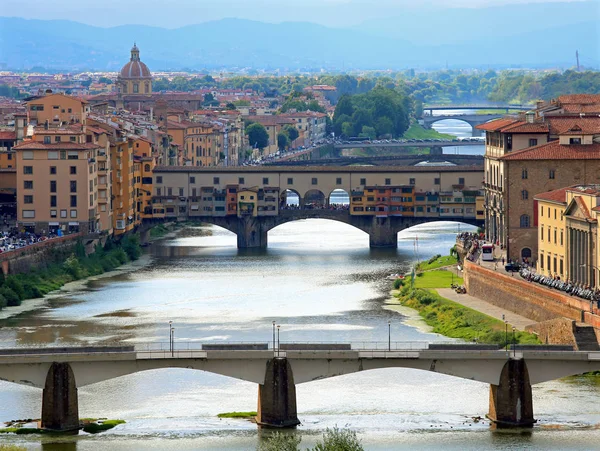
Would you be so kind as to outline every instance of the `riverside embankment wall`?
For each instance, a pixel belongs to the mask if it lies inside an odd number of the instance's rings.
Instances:
[[[18,249],[0,254],[0,262],[2,273],[6,275],[13,274],[25,273],[38,267],[44,266],[49,263],[65,260],[74,250],[78,240],[82,239],[87,254],[92,253],[100,237],[96,235],[86,235],[82,232],[61,237],[55,238],[34,244]]]
[[[516,273],[512,276],[491,270],[469,261],[464,262],[464,277],[465,285],[469,294],[512,312],[517,313],[538,322],[546,321],[562,317],[581,322],[600,328],[600,316],[590,312],[591,306],[589,301],[584,300],[547,288],[535,283],[524,280]]]

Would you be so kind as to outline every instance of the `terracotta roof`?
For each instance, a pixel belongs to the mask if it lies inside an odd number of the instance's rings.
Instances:
[[[138,60],[134,61],[130,61],[124,65],[120,72],[120,77],[126,79],[151,78],[151,74],[147,66],[142,62]]]
[[[246,119],[253,122],[259,123],[264,126],[271,126],[291,124],[295,124],[295,120],[285,117],[278,116],[272,115],[261,115],[259,116],[247,116]]]
[[[354,166],[350,167],[320,166],[282,166],[264,167],[258,166],[216,167],[174,166],[156,166],[153,173],[168,172],[179,173],[184,172],[209,173],[258,173],[262,174],[297,173],[398,173],[434,172],[455,173],[475,172],[482,173],[482,165],[474,165],[472,166],[423,166],[419,167],[413,166]]]
[[[547,124],[543,123],[535,123],[519,122],[503,128],[501,131],[508,133],[532,133],[545,134],[549,132],[549,128]]]
[[[516,120],[512,118],[499,118],[483,124],[478,125],[474,128],[481,130],[490,131],[500,131],[504,128],[511,125],[521,124],[525,124],[525,122]]]
[[[559,203],[566,205],[566,191],[570,188],[566,187],[568,188],[563,188],[542,193],[535,196],[534,199]]]
[[[567,95],[563,95],[558,97],[557,99],[560,104],[578,104],[582,105],[589,104],[600,104],[600,94],[571,94]]]
[[[5,140],[16,140],[16,132],[12,131],[0,131],[0,139]]]
[[[557,135],[566,134],[575,127],[579,127],[582,131],[577,134],[600,134],[600,117],[590,116],[549,116],[545,118],[550,127],[550,132]]]
[[[600,102],[595,104],[587,104],[583,105],[577,104],[570,104],[562,105],[562,109],[567,113],[600,113]]]
[[[575,202],[583,213],[586,219],[596,222],[596,219],[592,217],[586,204],[581,197],[578,196],[573,198]]]
[[[93,143],[84,143],[62,142],[46,144],[42,142],[34,141],[26,141],[12,148],[18,150],[87,150],[101,148],[103,147]]]
[[[508,161],[525,160],[600,160],[600,143],[595,143],[587,145],[561,145],[558,140],[513,152],[498,159]]]

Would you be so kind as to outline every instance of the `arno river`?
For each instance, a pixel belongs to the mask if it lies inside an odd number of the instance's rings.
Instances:
[[[37,309],[0,322],[0,346],[66,345],[168,341],[169,321],[173,321],[176,341],[182,346],[197,341],[270,341],[272,320],[281,325],[281,341],[386,341],[390,320],[393,341],[429,341],[445,339],[429,332],[414,313],[388,304],[390,285],[387,275],[407,271],[417,256],[414,238],[418,238],[418,257],[423,259],[438,253],[445,254],[453,244],[458,224],[435,223],[401,232],[397,251],[370,251],[367,235],[347,225],[319,219],[288,223],[269,232],[269,248],[261,253],[237,252],[235,236],[216,227],[194,228],[171,240],[165,240],[150,247],[148,263],[135,271],[82,284],[51,298]],[[355,430],[368,450],[427,449],[469,450],[558,449],[565,450],[600,449],[600,391],[592,379],[575,379],[555,381],[533,386],[534,413],[540,423],[531,431],[492,431],[487,421],[475,423],[473,417],[484,417],[488,409],[488,385],[433,373],[402,369],[382,369],[297,385],[297,400],[303,448],[313,445],[323,429],[337,425]],[[127,423],[103,434],[61,438],[25,436],[0,436],[0,443],[17,443],[34,450],[255,450],[261,436],[255,425],[244,420],[220,420],[216,416],[219,412],[256,410],[257,385],[197,371],[181,369],[165,369],[134,374],[79,389],[80,416],[125,419]],[[41,390],[0,382],[0,421],[41,416]]]

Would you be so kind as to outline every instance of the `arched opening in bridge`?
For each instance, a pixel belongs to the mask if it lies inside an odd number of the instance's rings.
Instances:
[[[348,192],[342,189],[334,189],[329,195],[328,200],[328,204],[331,209],[341,210],[345,210],[349,209],[350,200]]]
[[[431,124],[431,128],[440,133],[446,134],[453,135],[460,139],[461,138],[469,138],[475,135],[473,134],[474,128],[468,123],[464,121],[457,118],[458,119],[441,119]]]
[[[298,209],[302,207],[301,197],[297,191],[288,189],[281,193],[280,198],[280,210],[294,209]]]
[[[327,199],[322,191],[315,189],[306,192],[304,196],[304,204],[303,209],[322,209],[327,207],[327,203],[328,199]]]

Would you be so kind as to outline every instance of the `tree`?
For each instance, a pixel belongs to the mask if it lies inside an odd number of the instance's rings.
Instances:
[[[339,100],[336,106],[334,114],[334,123],[336,118],[343,115],[352,116],[354,109],[351,96],[349,95],[342,95]]]
[[[228,110],[235,110],[237,109],[235,105],[236,104],[234,104],[230,102],[226,104],[225,108]]]
[[[362,127],[362,130],[358,137],[364,137],[373,139],[376,138],[377,133],[376,132],[375,128],[366,125]]]
[[[214,95],[212,93],[208,93],[204,95],[204,100],[203,104],[205,105],[210,104],[215,101]]]
[[[295,141],[299,136],[299,132],[295,126],[291,125],[285,125],[283,129],[284,131],[287,135],[290,141],[291,142]]]
[[[268,146],[269,142],[269,136],[264,126],[258,123],[252,123],[247,127],[245,131],[248,137],[249,143],[252,147],[262,149]]]
[[[286,133],[282,131],[278,133],[277,137],[278,149],[280,150],[284,150],[289,144],[289,139]]]
[[[112,84],[113,82],[112,80],[106,77],[100,77],[98,81],[100,83],[108,84]]]

